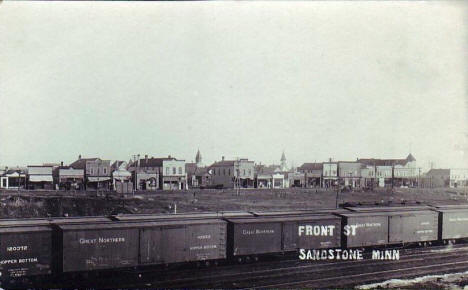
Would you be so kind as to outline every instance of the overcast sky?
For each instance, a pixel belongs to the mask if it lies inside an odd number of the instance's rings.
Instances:
[[[77,156],[127,160],[134,154],[175,157],[192,162],[199,147],[206,164],[222,158],[246,157],[262,163],[278,163],[283,149],[289,162],[297,166],[304,162],[325,161],[330,157],[336,160],[354,160],[358,157],[405,158],[411,149],[420,166],[427,168],[430,161],[437,167],[468,167],[468,31],[468,2],[261,2],[2,2],[0,6],[0,164],[12,166],[76,160]]]

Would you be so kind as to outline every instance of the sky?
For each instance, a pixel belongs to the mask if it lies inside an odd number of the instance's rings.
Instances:
[[[290,165],[300,166],[304,162],[366,158],[405,158],[411,151],[420,167],[451,168],[468,168],[468,1],[372,2],[335,1],[319,2],[229,2],[13,2],[3,1],[0,5],[0,165],[28,165],[49,162],[73,162],[79,155],[114,160],[128,160],[135,154],[163,157],[169,155],[191,162],[199,148],[205,165],[222,158],[242,157],[266,164],[278,163],[283,149]]]

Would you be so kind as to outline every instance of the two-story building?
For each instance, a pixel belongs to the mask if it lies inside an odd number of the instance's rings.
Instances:
[[[225,188],[249,188],[254,187],[254,177],[255,167],[254,161],[250,161],[247,159],[225,160],[223,156],[221,161],[216,162],[209,166],[209,171],[212,177],[212,184],[216,186],[221,185]]]
[[[132,175],[132,180],[136,191],[137,190],[152,191],[160,189],[159,183],[160,169],[159,163],[151,161],[155,158],[149,158],[146,154],[144,159],[139,159],[129,163],[127,169]]]
[[[110,160],[103,160],[99,158],[81,158],[81,154],[78,159],[70,165],[71,168],[78,169],[83,169],[85,176],[85,188],[93,190],[110,190],[112,182]]]
[[[361,164],[361,187],[365,188],[372,189],[377,185],[376,182],[376,170],[375,166],[369,165]]]
[[[132,162],[128,170],[132,172],[135,181],[139,190],[153,190],[157,189],[168,190],[180,190],[187,189],[187,176],[185,168],[185,160],[179,160],[173,157],[169,156],[166,158],[157,158],[153,157],[149,158],[146,154],[144,159],[140,159],[135,162]]]
[[[28,165],[28,189],[45,189],[49,190],[53,189],[53,166],[35,165]]]
[[[338,163],[336,162],[331,161],[331,159],[327,162],[323,162],[323,169],[322,173],[323,185],[324,188],[330,188],[338,185],[338,178],[339,180],[338,171]]]
[[[111,166],[112,174],[112,184],[113,190],[114,190],[119,193],[129,193],[133,191],[132,175],[127,169],[128,163],[125,161],[120,161],[116,160]]]
[[[373,166],[375,169],[376,180],[379,187],[392,186],[417,186],[419,179],[420,171],[416,164],[416,160],[412,154],[410,154],[404,159],[378,159],[370,158],[364,159],[358,159],[357,161],[367,166]]]
[[[183,190],[187,189],[187,178],[185,170],[185,160],[179,160],[170,156],[167,158],[160,158],[161,162],[162,169],[161,174],[161,180],[160,184],[162,189],[167,190]]]
[[[303,163],[298,169],[298,171],[304,174],[305,182],[306,187],[321,187],[322,185],[323,163]]]
[[[341,186],[342,185],[348,187],[356,188],[361,186],[361,163],[357,162],[349,161],[341,161],[339,162],[338,163],[338,173]]]

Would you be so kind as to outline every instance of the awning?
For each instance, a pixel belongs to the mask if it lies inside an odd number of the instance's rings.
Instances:
[[[29,182],[52,182],[53,180],[52,176],[50,175],[30,175],[29,178]]]
[[[88,182],[97,182],[108,181],[112,178],[108,177],[89,177],[87,178]]]
[[[131,177],[131,173],[125,170],[117,170],[119,171],[114,171],[113,173],[113,177],[116,178],[127,178]]]
[[[262,179],[262,180],[266,179],[270,179],[273,177],[270,175],[259,175],[258,174],[257,179]]]
[[[84,179],[84,176],[82,175],[65,174],[64,174],[63,174],[58,177],[61,179]]]
[[[21,174],[17,172],[14,172],[12,173],[4,175],[7,177],[15,178],[20,177],[24,177],[22,178],[26,177],[25,174]]]

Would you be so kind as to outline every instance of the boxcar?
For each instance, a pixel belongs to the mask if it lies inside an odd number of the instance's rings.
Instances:
[[[341,219],[335,216],[326,214],[310,215],[305,214],[301,215],[271,215],[265,212],[265,215],[252,218],[237,218],[227,219],[229,223],[228,228],[228,252],[234,256],[265,254],[270,253],[290,251],[294,251],[300,248],[314,249],[323,248],[340,247],[341,235],[340,237],[341,225]],[[314,234],[314,229],[321,231],[317,234]],[[299,226],[303,231],[299,235]]]
[[[427,206],[395,206],[393,207],[362,207],[348,208],[351,210],[357,212],[379,212],[388,214],[389,218],[389,231],[388,244],[433,241],[438,239],[438,214],[429,207]]]
[[[442,240],[455,239],[464,238],[468,238],[468,208],[458,207],[460,208],[452,207],[445,208],[438,208],[437,210],[439,213],[439,219],[441,227],[439,233],[439,239]]]
[[[401,210],[389,212],[389,243],[407,243],[418,242],[433,241],[438,239],[438,216],[437,212],[430,210],[423,210],[420,209],[416,210]]]
[[[228,254],[233,256],[246,255],[252,255],[269,253],[280,252],[282,251],[281,242],[282,242],[281,225],[282,218],[246,217],[248,218],[227,218],[228,224]]]
[[[381,208],[355,209],[354,214],[343,214],[345,221],[345,225],[353,225],[357,226],[355,235],[350,235],[346,237],[348,247],[406,243],[433,241],[438,240],[438,215],[435,211],[431,210],[426,207],[412,207],[408,208]]]
[[[349,213],[339,213],[343,220],[343,227],[349,226],[349,235],[343,235],[343,245],[348,248],[368,246],[383,245],[388,244],[388,214],[384,213],[370,212],[351,212]]]
[[[140,242],[139,246],[140,252],[140,264],[144,265],[157,264],[164,264],[207,260],[226,259],[226,239],[227,223],[219,219],[209,219],[205,220],[199,219],[192,219],[190,220],[170,220],[154,222],[149,222],[135,223],[140,232]]]
[[[45,275],[50,274],[52,270],[52,229],[46,222],[38,220],[17,220],[18,226],[14,226],[12,219],[3,223],[0,220],[0,278],[4,280],[12,279],[18,277],[24,276]]]
[[[138,266],[138,230],[133,224],[119,223],[94,223],[92,224],[66,223],[57,225],[56,246],[60,251],[57,260],[58,272],[70,272],[129,267]]]
[[[321,214],[319,215],[308,215],[284,218],[283,223],[282,237],[283,239],[283,251],[291,251],[299,249],[317,249],[337,247],[341,247],[341,220],[339,217],[332,215]]]
[[[285,251],[291,251],[302,248],[305,249],[315,249],[337,247],[341,247],[341,220],[338,216],[325,213],[329,210],[320,211],[304,210],[298,211],[265,211],[251,212],[260,217],[278,217],[282,218],[282,249]],[[331,212],[336,209],[330,209]]]

